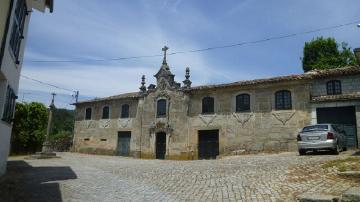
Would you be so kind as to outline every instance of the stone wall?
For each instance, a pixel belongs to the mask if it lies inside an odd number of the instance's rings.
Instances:
[[[312,86],[311,91],[310,91],[312,96],[328,95],[327,94],[327,90],[326,85],[328,81],[335,80],[340,80],[341,82],[342,94],[350,94],[354,93],[356,94],[360,94],[360,76],[358,75],[353,75],[355,76],[338,77],[323,79],[314,80]]]
[[[255,89],[238,88],[216,91],[193,93],[190,100],[190,144],[194,154],[198,153],[197,149],[198,139],[198,130],[202,130],[219,129],[220,154],[227,154],[233,151],[242,150],[249,153],[260,152],[297,151],[296,141],[296,137],[300,129],[306,125],[310,124],[311,119],[309,105],[309,91],[310,85],[307,83],[299,83],[293,82],[286,85],[278,85],[259,86]],[[275,110],[275,92],[279,90],[290,90],[292,95],[292,110]],[[235,96],[242,93],[246,93],[250,94],[251,109],[250,112],[240,113],[235,113]],[[211,96],[215,98],[215,114],[211,115],[201,115],[201,99],[206,96]]]
[[[292,80],[243,86],[229,86],[225,88],[197,88],[190,90],[185,90],[170,84],[160,78],[158,82],[159,87],[147,91],[137,98],[125,98],[92,102],[77,105],[77,115],[74,140],[76,151],[106,154],[114,154],[117,146],[117,131],[131,131],[131,143],[130,148],[132,156],[144,158],[155,158],[156,133],[161,132],[166,132],[166,159],[198,159],[199,130],[219,130],[219,155],[225,155],[239,151],[246,153],[292,151],[297,151],[297,145],[296,138],[298,133],[304,126],[316,123],[316,107],[333,106],[355,106],[356,110],[358,133],[358,139],[360,139],[360,105],[358,101],[335,101],[324,103],[311,103],[311,96],[326,95],[326,82],[334,79],[342,81],[342,94],[360,93],[360,76],[347,76],[327,79],[310,80],[306,79]],[[287,90],[291,92],[292,106],[291,110],[275,110],[275,93],[280,90]],[[250,94],[250,110],[246,112],[235,112],[236,96],[243,93]],[[214,114],[202,114],[202,99],[207,96],[214,97]],[[167,99],[167,105],[166,117],[156,117],[156,104],[159,99]],[[130,119],[119,119],[122,104],[130,104]],[[110,120],[100,120],[103,106],[110,106]],[[84,120],[85,107],[92,107],[94,113],[93,120],[88,121]]]

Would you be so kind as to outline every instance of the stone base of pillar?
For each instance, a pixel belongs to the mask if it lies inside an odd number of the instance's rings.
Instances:
[[[25,157],[25,159],[46,159],[55,158],[59,158],[61,157],[57,156],[55,152],[36,152],[38,153],[28,156],[30,157]]]
[[[27,159],[44,159],[55,158],[59,158],[61,157],[57,156],[55,152],[53,152],[50,142],[46,141],[43,144],[42,151],[40,152],[35,152],[37,153],[28,157],[25,158]]]

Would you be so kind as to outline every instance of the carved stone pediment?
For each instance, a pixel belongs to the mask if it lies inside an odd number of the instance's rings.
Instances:
[[[168,134],[172,132],[173,130],[173,128],[171,124],[163,121],[155,121],[157,122],[153,122],[150,127],[150,133],[164,132]]]
[[[133,121],[129,118],[120,118],[122,119],[118,119],[117,122],[118,128],[122,128],[131,127],[131,122]]]
[[[295,115],[296,111],[280,111],[278,112],[272,112],[272,115],[279,121],[284,125]]]
[[[100,120],[99,123],[99,128],[110,128],[110,119],[102,119],[104,120]]]
[[[203,123],[207,126],[208,126],[213,122],[217,115],[215,114],[203,115],[205,114],[201,114],[199,115],[200,121],[201,119]]]
[[[241,125],[243,128],[245,124],[250,120],[253,115],[253,113],[233,113],[233,115],[236,119]]]
[[[170,97],[167,91],[166,90],[162,90],[158,92],[155,97],[155,101],[159,98],[163,98],[170,99]]]

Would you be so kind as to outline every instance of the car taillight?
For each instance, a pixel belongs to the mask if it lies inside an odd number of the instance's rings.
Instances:
[[[334,139],[334,134],[330,132],[328,132],[327,135],[327,139]]]
[[[301,137],[299,133],[297,136],[297,141],[301,141]]]

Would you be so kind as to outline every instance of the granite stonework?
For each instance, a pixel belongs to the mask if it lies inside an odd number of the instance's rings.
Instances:
[[[342,88],[343,94],[360,94],[360,70],[358,66],[332,70],[314,71],[299,75],[294,75],[216,85],[191,87],[189,80],[189,70],[186,71],[186,78],[183,87],[176,83],[165,58],[159,71],[155,76],[157,80],[157,85],[151,85],[146,89],[144,79],[140,92],[124,94],[111,97],[80,102],[76,104],[76,118],[74,140],[74,151],[79,152],[116,155],[118,146],[118,131],[131,131],[130,150],[130,155],[139,158],[156,158],[156,134],[160,132],[166,133],[166,159],[199,159],[199,130],[219,130],[219,155],[233,154],[235,150],[244,153],[274,152],[287,151],[297,151],[297,145],[296,138],[299,131],[305,126],[315,121],[314,112],[317,105],[345,105],[356,106],[357,126],[360,127],[360,100],[355,99],[338,101],[322,102],[313,102],[312,97],[326,95],[326,81],[335,79],[343,81]],[[280,90],[287,90],[291,92],[292,106],[291,110],[275,110],[275,92]],[[250,111],[237,113],[235,109],[235,96],[245,93],[250,94]],[[214,98],[214,114],[202,114],[202,99],[209,96]],[[166,99],[166,116],[158,118],[156,114],[158,99]],[[130,104],[129,118],[120,118],[122,104]],[[110,118],[105,120],[101,119],[102,109],[105,105],[110,107]],[[88,106],[92,108],[93,114],[91,120],[85,120],[85,110]],[[360,139],[360,128],[358,128],[358,139]]]

